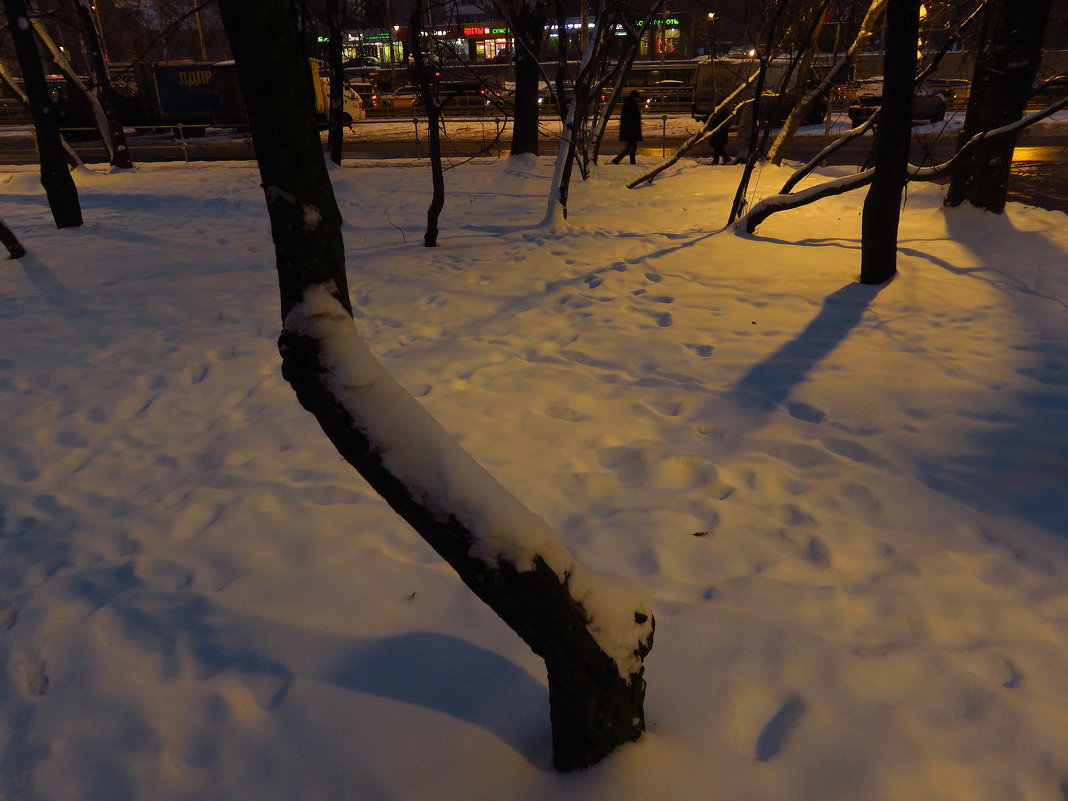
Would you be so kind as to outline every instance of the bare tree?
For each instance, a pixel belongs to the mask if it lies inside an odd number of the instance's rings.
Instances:
[[[877,23],[886,8],[888,0],[872,0],[861,22],[853,41],[843,56],[839,59],[817,87],[811,91],[803,94],[800,101],[790,112],[770,150],[768,156],[771,161],[777,164],[781,163],[784,151],[790,139],[815,102],[827,95],[835,84],[840,81],[868,45],[876,30]]]
[[[344,84],[342,35],[343,31],[343,18],[341,0],[326,0],[325,9],[328,43],[328,60],[330,79],[330,88],[328,126],[328,149],[331,160],[336,164],[340,165],[342,161],[344,118]]]
[[[0,82],[23,107],[29,114],[31,109],[29,100],[21,85],[17,82],[4,63],[0,60]],[[84,166],[81,159],[62,135],[60,135],[61,144],[69,166],[73,168]]]
[[[580,566],[547,526],[487,474],[382,368],[359,338],[352,318],[339,214],[321,150],[299,48],[285,0],[219,0],[234,53],[271,221],[278,269],[283,329],[279,342],[285,375],[304,407],[313,413],[339,452],[452,567],[471,590],[488,605],[546,662],[555,766],[562,771],[591,766],[624,742],[638,739],[644,728],[644,658],[652,646],[653,622],[648,602],[641,590],[619,578],[596,577]]]
[[[561,140],[553,176],[550,182],[549,199],[543,225],[561,225],[567,216],[569,187],[576,160],[584,179],[588,174],[588,166],[599,147],[599,138],[604,132],[603,122],[611,112],[612,105],[618,97],[628,67],[633,61],[643,31],[649,28],[649,21],[662,6],[657,0],[644,16],[635,17],[632,9],[619,1],[600,11],[594,33],[582,55],[570,100],[562,119]],[[611,83],[615,84],[608,105],[603,108],[600,103],[601,92]],[[558,74],[558,93],[562,98],[563,69]],[[625,37],[616,36],[617,30],[623,30]]]
[[[961,141],[966,141],[978,132],[1002,126],[1021,118],[1040,63],[1043,36],[1051,8],[1051,0],[1029,0],[1023,3],[992,0],[985,7],[980,41]],[[966,200],[975,206],[999,213],[1004,209],[1015,138],[1008,137],[974,148],[953,176],[945,200],[946,206],[956,206]]]
[[[878,284],[889,280],[896,272],[897,239],[902,191],[905,185],[911,143],[912,107],[917,60],[917,46],[919,27],[920,0],[895,0],[888,7],[885,40],[883,99],[874,147],[875,169],[862,212],[862,253],[860,283]]]
[[[60,228],[80,226],[83,222],[77,190],[67,165],[56,111],[45,76],[30,20],[30,15],[25,0],[4,0],[4,6],[20,67],[34,125],[40,160],[41,183],[46,193],[56,226]]]
[[[550,5],[549,0],[511,0],[507,2],[495,3],[495,7],[504,18],[512,32],[515,50],[514,61],[515,78],[514,113],[510,155],[539,154],[539,88],[544,76],[540,63]]]
[[[421,0],[412,0],[411,13],[409,23],[409,39],[412,62],[412,77],[419,90],[427,116],[428,134],[428,148],[432,178],[432,197],[427,214],[427,225],[424,235],[424,247],[436,247],[439,230],[438,223],[445,200],[444,174],[441,151],[442,101],[438,91],[438,81],[436,75],[431,75],[423,49],[422,30],[425,10]]]
[[[876,169],[870,168],[795,191],[791,191],[801,178],[810,173],[814,163],[823,158],[820,153],[810,162],[797,170],[786,183],[780,193],[765,198],[752,206],[747,213],[735,223],[735,229],[741,233],[751,234],[767,219],[777,213],[805,206],[825,198],[870,186]],[[1068,107],[1068,98],[1063,98],[1050,105],[1001,128],[976,134],[949,159],[941,164],[928,166],[908,165],[906,175],[907,181],[934,181],[952,174],[974,147],[1005,137],[1015,137],[1024,129]],[[875,118],[875,114],[867,122],[843,135],[843,139],[860,135],[869,128]]]
[[[120,113],[120,99],[112,81],[104,47],[103,39],[97,19],[93,12],[93,0],[75,0],[84,38],[88,49],[89,60],[95,74],[106,130],[100,133],[108,137],[111,165],[121,168],[133,168]]]

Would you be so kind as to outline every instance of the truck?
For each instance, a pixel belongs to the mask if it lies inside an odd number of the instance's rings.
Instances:
[[[749,78],[759,67],[759,61],[753,58],[715,58],[699,62],[695,73],[692,112],[693,119],[704,122],[721,101]],[[780,91],[774,91],[782,83],[789,67],[785,60],[774,60],[769,63],[766,70],[764,83],[766,88],[761,97],[761,118],[763,122],[782,123],[797,101],[799,91],[796,86]],[[827,102],[821,101],[812,105],[801,124],[816,124],[824,120],[827,110]],[[743,122],[747,114],[751,116],[752,112],[747,109],[742,112]],[[752,97],[753,92],[751,88],[744,97]]]
[[[235,63],[231,61],[211,62],[188,60],[135,64],[132,70],[134,85],[128,87],[126,105],[123,115],[124,124],[135,127],[180,126],[189,134],[201,136],[208,126],[246,127],[248,123],[245,107],[238,83]],[[329,117],[329,80],[317,60],[311,60],[310,69],[317,121],[324,127]],[[356,92],[346,87],[343,110],[345,124],[363,119],[365,114],[362,102]]]

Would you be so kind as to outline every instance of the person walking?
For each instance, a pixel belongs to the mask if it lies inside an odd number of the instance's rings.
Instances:
[[[627,155],[631,164],[637,163],[635,158],[638,142],[643,140],[641,113],[639,103],[641,96],[637,90],[632,90],[623,104],[620,113],[620,128],[619,139],[627,145],[612,161],[613,164],[618,164]]]
[[[714,120],[712,126],[714,131],[709,138],[709,143],[712,149],[712,157],[711,164],[716,165],[720,163],[729,164],[731,160],[726,151],[726,147],[729,135],[729,116],[722,111]]]

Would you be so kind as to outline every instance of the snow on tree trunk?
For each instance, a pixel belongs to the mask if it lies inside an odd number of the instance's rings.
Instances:
[[[875,168],[862,211],[862,250],[860,283],[877,284],[890,280],[896,272],[897,240],[902,192],[905,185],[911,140],[912,104],[917,58],[920,0],[896,0],[888,7],[885,40],[883,103],[874,148]]]
[[[103,38],[94,13],[91,0],[78,0],[77,7],[89,53],[89,58],[99,86],[100,99],[107,125],[107,133],[110,137],[111,147],[111,165],[123,169],[129,169],[133,167],[120,113],[120,99],[112,81],[103,44]]]
[[[878,20],[885,10],[889,0],[872,0],[855,37],[853,42],[843,56],[834,66],[817,88],[806,94],[802,102],[793,108],[769,151],[768,158],[774,163],[779,164],[791,137],[815,101],[826,95],[835,84],[840,81],[867,46],[875,32]]]
[[[497,482],[386,372],[357,335],[348,293],[340,218],[322,155],[298,44],[284,0],[220,0],[220,8],[236,61],[272,227],[279,276],[283,329],[279,342],[284,376],[342,455],[453,568],[468,587],[497,613],[547,664],[555,766],[562,771],[588,767],[623,743],[638,739],[644,728],[644,658],[652,646],[653,622],[649,600],[639,587],[621,578],[598,575],[581,567],[546,525]]]
[[[31,18],[31,24],[39,40],[48,52],[50,57],[67,81],[87,104],[93,116],[94,125],[109,156],[109,163],[114,163],[115,157],[110,130],[110,123],[98,98],[85,84],[74,70],[66,56],[54,42],[39,18]]]
[[[31,115],[34,121],[36,140],[40,157],[41,182],[46,194],[55,223],[58,228],[81,226],[82,217],[77,190],[67,165],[57,115],[45,77],[31,25],[25,0],[4,0],[4,6],[9,24],[9,28],[21,69]]]
[[[0,81],[13,95],[29,114],[32,111],[28,97],[10,73],[5,65],[0,60]],[[81,159],[61,134],[60,139],[68,164],[72,168],[84,167]]]

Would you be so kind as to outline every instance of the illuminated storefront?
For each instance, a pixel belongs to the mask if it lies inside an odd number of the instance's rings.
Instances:
[[[509,62],[515,48],[509,28],[502,22],[483,22],[460,25],[442,26],[426,31],[427,41],[424,49],[440,62]],[[681,14],[667,13],[651,20],[648,24],[649,31],[642,39],[639,55],[641,59],[677,58],[686,56]],[[584,22],[576,17],[564,22],[564,37],[568,53],[575,57],[590,39],[597,24],[592,18]],[[553,60],[559,52],[559,36],[558,25],[550,24],[546,26],[546,45],[542,57]],[[402,42],[407,53],[408,28],[396,27],[393,37],[395,47],[400,48]],[[364,42],[376,42],[364,33]],[[625,33],[620,27],[619,34]]]

